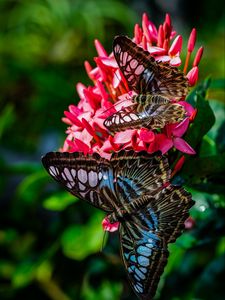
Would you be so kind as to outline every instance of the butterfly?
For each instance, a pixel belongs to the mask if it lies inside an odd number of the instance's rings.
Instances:
[[[149,52],[142,49],[125,36],[118,36],[114,39],[113,46],[113,52],[118,65],[129,86],[129,89],[137,93],[137,95],[132,97],[133,105],[124,108],[110,116],[104,121],[104,125],[112,132],[120,131],[128,129],[146,127],[152,129],[162,128],[169,123],[176,123],[182,120],[185,116],[185,109],[177,103],[172,103],[170,99],[185,97],[188,91],[188,83],[187,79],[182,72],[166,63],[159,62],[154,59]]]
[[[85,155],[81,153],[49,152],[42,159],[43,166],[53,178],[60,183],[72,194],[86,201],[107,213],[107,218],[110,223],[120,221],[120,229],[119,229],[122,259],[132,287],[139,299],[145,300],[153,299],[160,277],[167,262],[168,254],[168,243],[174,242],[181,233],[184,227],[184,222],[188,216],[189,209],[193,204],[190,194],[181,187],[174,186],[169,182],[171,174],[167,158],[161,155],[151,155],[145,152],[122,151],[113,154],[110,160],[100,157],[97,153]]]

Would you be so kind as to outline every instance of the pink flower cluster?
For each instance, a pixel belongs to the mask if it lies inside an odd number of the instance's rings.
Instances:
[[[87,87],[81,83],[77,83],[77,90],[80,100],[77,106],[73,105],[69,105],[69,111],[64,112],[65,116],[63,120],[68,126],[66,133],[68,134],[61,151],[90,153],[97,152],[103,157],[110,159],[111,153],[123,149],[132,149],[136,151],[144,150],[150,153],[160,150],[164,154],[173,147],[184,153],[191,154],[195,153],[194,149],[182,138],[196,114],[195,109],[183,99],[179,103],[184,106],[187,112],[187,116],[180,124],[171,124],[167,125],[160,131],[145,129],[135,129],[119,132],[112,136],[104,126],[103,123],[106,118],[121,108],[121,106],[129,105],[131,97],[132,93],[129,89],[112,53],[108,55],[100,42],[96,40],[95,45],[98,55],[95,59],[96,67],[92,68],[89,62],[85,62],[85,67],[89,78],[93,81],[93,85]],[[166,15],[164,23],[157,28],[148,18],[146,14],[143,14],[142,23],[142,27],[136,24],[134,30],[134,36],[133,41],[138,45],[149,52],[156,60],[170,63],[170,65],[179,67],[182,64],[180,56],[182,48],[182,36],[176,34],[172,27],[170,16]],[[203,47],[200,47],[197,51],[190,70],[187,72],[190,61],[191,53],[193,52],[196,40],[196,29],[193,29],[190,35],[186,52],[187,52],[183,70],[187,77],[190,86],[195,85],[198,79],[198,67],[203,51]]]

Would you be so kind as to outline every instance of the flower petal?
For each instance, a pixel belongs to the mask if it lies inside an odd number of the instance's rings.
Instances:
[[[95,41],[95,45],[97,52],[100,58],[101,57],[108,57],[108,55],[106,51],[102,45],[99,40],[96,39]]]
[[[165,62],[169,62],[171,58],[169,57],[171,56],[165,55],[161,56],[158,56],[154,58],[158,61]]]
[[[174,147],[180,151],[185,153],[193,155],[197,153],[195,151],[186,141],[179,137],[175,137],[177,138],[174,138]]]
[[[114,137],[114,142],[117,144],[122,144],[127,143],[131,141],[133,135],[135,134],[136,130],[137,129],[128,129],[128,130],[121,132],[117,132]]]
[[[166,51],[164,48],[154,46],[150,46],[149,43],[147,49],[149,51],[151,55],[158,55],[156,56],[162,55],[160,56],[166,55],[167,52]]]
[[[161,154],[165,154],[169,149],[173,147],[173,143],[172,139],[168,138],[165,134],[157,134],[155,137],[155,142],[157,145],[157,150],[159,150],[163,153]]]
[[[193,66],[194,67],[199,65],[201,58],[202,57],[204,48],[201,46],[198,50],[194,59]]]
[[[176,54],[181,52],[182,44],[182,36],[180,35],[178,35],[174,40],[169,50],[169,55],[171,56],[175,56]]]
[[[116,89],[119,85],[122,79],[120,74],[121,74],[119,69],[118,68],[114,74],[113,79],[113,88],[115,88]]]
[[[179,137],[183,136],[183,135],[186,131],[188,129],[189,123],[189,118],[186,118],[178,124],[173,130],[172,132],[173,136]]]
[[[189,52],[192,52],[194,49],[195,44],[196,40],[196,37],[197,33],[195,28],[193,28],[188,41],[188,45],[187,47]]]
[[[108,221],[107,217],[105,217],[102,222],[102,224],[104,231],[114,232],[118,230],[120,224],[119,222],[111,223]]]
[[[178,56],[171,58],[170,63],[171,66],[180,66],[181,64],[181,60],[179,56]]]
[[[145,129],[140,129],[139,136],[140,140],[144,142],[150,143],[151,142],[155,139],[155,135],[153,131]]]
[[[199,74],[198,67],[196,66],[194,67],[190,70],[186,76],[188,79],[189,84],[190,86],[194,86],[198,80],[198,72]]]
[[[194,113],[196,109],[194,108],[193,107],[191,104],[185,101],[181,101],[177,102],[177,103],[183,106],[188,114],[186,115],[190,116]]]

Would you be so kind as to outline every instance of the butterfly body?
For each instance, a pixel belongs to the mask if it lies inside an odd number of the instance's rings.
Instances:
[[[147,127],[155,130],[157,124],[157,128],[161,128],[165,126],[165,124],[180,122],[185,116],[185,111],[183,107],[176,103],[170,102],[175,99],[185,97],[188,91],[188,81],[182,72],[166,63],[158,62],[146,51],[139,47],[128,38],[124,36],[119,36],[114,39],[113,48],[114,55],[119,67],[127,82],[130,89],[138,94],[132,98],[134,104],[117,112],[105,120],[104,124],[111,132],[125,130],[129,128],[134,128]],[[146,105],[156,106],[155,101],[157,97],[165,100],[157,104],[161,108],[157,111],[154,107],[151,109],[146,110]],[[155,111],[155,114],[151,114],[152,109]],[[150,103],[151,97],[155,100]],[[155,123],[154,119],[157,119]]]
[[[133,105],[126,107],[122,109],[116,113],[110,116],[105,120],[104,125],[112,132],[122,131],[128,129],[136,129],[144,127],[152,129],[163,128],[166,124],[171,123],[176,123],[182,120],[185,116],[185,109],[180,105],[176,103],[171,103],[167,98],[160,95],[142,94],[133,97],[132,99],[134,103]]]
[[[166,157],[159,155],[151,155],[145,152],[121,151],[112,155],[111,160],[106,160],[97,154],[87,155],[80,153],[70,153],[50,152],[42,158],[43,165],[51,176],[74,195],[105,211],[109,222],[113,223],[119,220],[120,226],[121,256],[132,286],[138,297],[143,300],[152,299],[155,293],[159,279],[167,262],[168,253],[167,244],[174,241],[181,233],[190,208],[193,204],[190,194],[181,187],[176,187],[169,183],[171,172]]]

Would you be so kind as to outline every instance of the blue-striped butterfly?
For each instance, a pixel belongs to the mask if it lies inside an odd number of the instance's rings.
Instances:
[[[106,160],[97,154],[87,155],[80,153],[71,153],[51,152],[46,154],[42,159],[43,165],[51,176],[65,187],[72,194],[87,201],[96,207],[104,210],[107,214],[107,218],[110,223],[120,221],[120,237],[122,258],[131,284],[138,297],[143,300],[152,299],[155,293],[159,279],[167,262],[168,252],[168,243],[174,242],[181,233],[190,208],[193,204],[190,194],[181,187],[174,186],[169,182],[171,173],[166,157],[159,155],[151,155],[145,152],[136,153],[132,151],[121,151],[112,155],[111,160]]]
[[[128,84],[130,90],[132,90],[138,94],[132,98],[133,105],[123,108],[106,119],[104,125],[112,132],[120,131],[133,128],[139,128],[144,127],[152,129],[163,128],[166,124],[180,122],[185,116],[185,111],[183,107],[176,103],[171,103],[171,99],[185,97],[188,91],[188,82],[184,74],[175,67],[172,67],[167,63],[158,62],[152,57],[148,51],[145,51],[134,43],[128,38],[124,36],[118,36],[114,39],[113,48],[113,52],[118,65]]]

